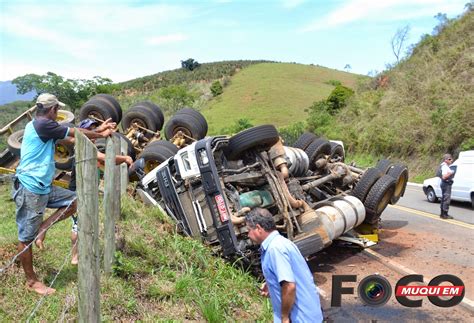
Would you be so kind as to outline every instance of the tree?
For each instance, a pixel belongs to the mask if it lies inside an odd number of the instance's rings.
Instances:
[[[191,58],[188,59],[183,61],[182,59],[181,64],[182,68],[186,69],[190,71],[192,71],[200,66],[200,63]]]
[[[161,103],[163,107],[169,114],[171,114],[182,108],[186,106],[192,105],[196,99],[195,94],[189,92],[185,86],[181,85],[172,85],[167,87],[162,88],[159,92],[159,96],[165,101]]]
[[[344,71],[345,69],[348,73],[352,68],[350,64],[346,64],[344,67]]]
[[[409,25],[404,26],[404,27],[397,29],[397,31],[393,37],[392,36],[391,43],[392,51],[394,54],[398,63],[400,62],[400,58],[401,52],[404,47],[409,35],[410,27]]]
[[[97,76],[91,80],[81,79],[65,79],[61,76],[49,71],[46,75],[28,74],[16,78],[11,82],[16,85],[19,94],[23,94],[28,92],[34,90],[39,94],[44,93],[50,93],[56,95],[58,99],[68,105],[73,112],[80,107],[92,96],[99,93],[112,93],[113,91],[118,89],[118,85],[114,85],[110,79]]]
[[[220,82],[218,81],[214,81],[216,82],[213,82],[210,88],[212,95],[215,97],[223,93],[223,88]]]
[[[354,93],[355,92],[351,89],[342,85],[337,85],[333,90],[326,101],[327,103],[327,109],[331,114],[335,114],[338,111],[346,106],[348,100]]]

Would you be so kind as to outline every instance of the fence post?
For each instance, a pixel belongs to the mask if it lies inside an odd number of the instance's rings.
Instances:
[[[100,322],[100,300],[99,239],[98,185],[97,158],[97,151],[95,146],[80,132],[76,132],[76,145],[75,149],[76,159],[77,192],[78,208],[78,224],[79,228],[78,247],[79,256],[78,273],[78,292],[79,296],[78,305],[79,322]]]
[[[128,180],[128,165],[124,163],[123,162],[120,166],[120,187],[121,189],[120,194],[122,195],[126,193],[127,192]],[[124,138],[120,138],[120,153],[123,155],[128,155],[128,144],[125,140]]]
[[[104,200],[103,204],[105,217],[104,224],[104,234],[105,238],[104,255],[104,272],[109,275],[112,271],[112,265],[114,260],[115,248],[115,219],[118,219],[120,211],[120,194],[117,194],[117,187],[119,184],[119,173],[115,161],[117,143],[113,138],[109,137],[106,142],[105,172],[104,173]]]

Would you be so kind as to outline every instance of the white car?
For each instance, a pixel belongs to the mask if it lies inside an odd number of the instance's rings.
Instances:
[[[458,159],[451,165],[457,167],[452,188],[451,199],[457,201],[470,202],[474,209],[474,150],[460,152]],[[441,180],[438,176],[428,179],[423,182],[423,190],[427,197],[428,201],[433,203],[438,201],[442,195],[440,186]]]

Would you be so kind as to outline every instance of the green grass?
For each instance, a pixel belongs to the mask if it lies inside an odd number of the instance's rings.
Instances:
[[[210,250],[198,241],[180,236],[174,232],[174,225],[155,208],[149,208],[134,200],[127,198],[122,201],[122,218],[118,225],[121,247],[117,254],[114,275],[110,276],[101,275],[101,313],[103,321],[110,321],[205,320],[213,322],[258,320],[271,322],[272,314],[268,299],[261,298],[255,287],[258,283],[255,278],[212,255]],[[15,264],[5,275],[0,276],[0,321],[25,321],[40,297],[26,290],[23,270]],[[69,260],[53,286],[57,291],[54,295],[47,297],[35,316],[34,321],[57,321],[64,315],[65,320],[77,320],[77,267],[70,265]],[[46,241],[46,250],[39,252],[34,248],[34,263],[36,271],[41,279],[47,283],[51,281],[70,250],[70,221],[66,220],[53,226],[49,231]],[[0,199],[3,210],[0,215],[0,267],[16,253],[16,229],[13,203],[9,197],[9,185],[1,185],[0,190]]]
[[[241,118],[247,118],[255,125],[269,123],[278,126],[287,126],[297,121],[304,121],[308,115],[306,110],[315,101],[326,99],[334,86],[328,83],[332,80],[337,80],[350,87],[354,87],[357,79],[357,75],[317,66],[285,63],[263,63],[249,66],[232,77],[230,85],[224,88],[224,93],[211,101],[208,105],[201,110],[208,122],[210,134],[218,134],[221,129],[226,127]]]

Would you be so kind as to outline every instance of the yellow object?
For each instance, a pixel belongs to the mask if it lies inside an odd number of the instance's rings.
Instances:
[[[58,186],[64,188],[68,188],[69,182],[60,180],[53,180],[53,185]],[[0,167],[0,174],[15,174],[16,171],[13,169],[6,168],[2,167]]]
[[[360,237],[364,238],[377,243],[379,240],[378,232],[379,232],[378,226],[375,223],[375,225],[363,223],[355,229],[359,236]]]

